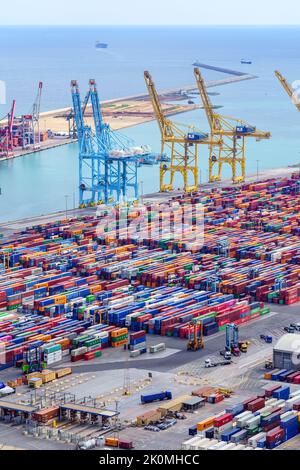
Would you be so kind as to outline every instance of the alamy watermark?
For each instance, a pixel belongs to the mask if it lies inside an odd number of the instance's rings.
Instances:
[[[295,366],[299,366],[300,364],[300,335],[295,335],[295,339],[293,340],[291,344],[292,354],[292,364]]]
[[[169,242],[177,241],[184,243],[184,248],[188,250],[196,245],[198,249],[202,248],[204,241],[204,206],[200,203],[190,204],[173,201],[166,203],[158,203],[150,205],[139,204],[133,207],[128,207],[124,204],[117,207],[108,206],[104,205],[98,206],[97,213],[100,219],[96,230],[98,238],[105,240],[109,239],[117,241],[127,240],[131,240],[137,243],[142,243],[146,241],[159,242],[163,240]]]

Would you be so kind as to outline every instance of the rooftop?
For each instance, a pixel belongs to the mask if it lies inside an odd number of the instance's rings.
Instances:
[[[300,353],[300,335],[293,333],[289,333],[291,334],[286,334],[281,337],[278,341],[274,347],[274,350],[283,352],[294,353]]]

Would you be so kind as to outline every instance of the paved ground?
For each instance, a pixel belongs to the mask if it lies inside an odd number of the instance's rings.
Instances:
[[[37,439],[23,434],[23,426],[13,426],[0,422],[0,451],[1,449],[1,445],[16,446],[23,449],[30,450],[70,450],[74,448],[74,446],[54,441]]]
[[[299,321],[299,303],[289,307],[272,305],[272,313],[240,327],[240,338],[250,340],[249,352],[238,358],[234,358],[233,364],[225,368],[205,369],[203,365],[206,357],[220,359],[219,350],[224,347],[225,333],[221,332],[211,337],[205,339],[205,349],[197,352],[186,352],[186,341],[175,338],[148,336],[148,345],[165,341],[168,351],[153,356],[149,353],[141,358],[128,360],[128,353],[122,349],[105,351],[102,357],[91,363],[80,363],[73,366],[73,374],[49,384],[36,392],[30,391],[25,387],[19,388],[16,395],[11,395],[10,400],[26,403],[39,402],[42,398],[46,404],[50,404],[54,393],[74,393],[78,400],[87,395],[97,399],[97,404],[112,409],[119,408],[121,422],[128,426],[137,416],[145,411],[157,408],[157,404],[140,405],[140,396],[143,392],[148,393],[169,388],[175,397],[186,394],[203,385],[222,386],[234,389],[233,396],[217,405],[206,404],[205,408],[183,420],[168,430],[157,433],[130,427],[120,433],[122,437],[133,438],[136,448],[145,449],[179,449],[182,441],[187,439],[188,427],[201,419],[226,408],[231,403],[239,402],[248,397],[255,395],[266,382],[263,380],[264,360],[272,356],[272,345],[265,344],[259,337],[261,333],[272,334],[275,342],[284,332],[283,327],[293,321]],[[0,430],[0,444],[15,445],[14,435],[18,440],[18,446],[26,448],[69,448],[73,445],[42,439],[36,439],[23,435],[21,428],[1,423]],[[94,428],[71,425],[69,432],[84,435],[95,434]],[[15,369],[0,372],[0,381],[16,375]],[[124,387],[129,388],[130,396],[123,396]],[[152,375],[152,381],[147,377],[150,371]],[[288,446],[293,446],[292,441]]]
[[[19,230],[25,229],[27,227],[63,219],[66,215],[70,218],[77,216],[90,215],[96,214],[96,208],[88,208],[86,209],[76,209],[68,210],[67,213],[63,211],[47,214],[42,214],[38,216],[0,223],[0,234],[7,236]],[[273,169],[264,170],[259,173],[259,175],[255,174],[249,174],[246,178],[246,182],[252,182],[269,178],[287,177],[299,169],[299,165],[294,165],[296,166]],[[166,202],[174,196],[183,193],[180,191],[172,191],[174,192],[160,193],[153,193],[145,195],[141,198],[145,203]],[[200,183],[200,188],[205,189],[227,187],[232,185],[232,181],[227,179],[220,182],[210,183],[204,182]]]
[[[216,357],[220,358],[219,351],[224,348],[225,342],[225,332],[223,331],[205,339],[205,349],[196,352],[186,351],[186,341],[176,338],[172,338],[156,336],[152,337],[148,335],[148,343],[151,344],[161,342],[165,342],[168,349],[173,349],[174,354],[169,354],[165,357],[150,355],[146,359],[142,358],[130,360],[130,367],[154,370],[164,372],[181,367],[195,360],[202,364],[206,357]],[[275,342],[284,332],[283,327],[293,322],[298,322],[300,317],[299,308],[300,303],[290,306],[271,305],[272,313],[252,321],[240,327],[240,336],[241,340],[250,340],[252,344],[249,349],[249,353],[246,358],[251,357],[254,350],[258,353],[255,359],[263,361],[272,356],[272,349],[273,345],[267,345],[259,339],[261,333],[268,334],[272,334]],[[97,361],[90,363],[77,363],[77,365],[72,364],[73,370],[77,372],[92,372],[117,369],[123,368],[125,357],[121,358],[119,354],[114,356],[110,349],[106,354],[110,356],[109,360],[105,360],[105,354]],[[111,362],[113,356],[115,362]],[[240,360],[236,358],[236,363]]]

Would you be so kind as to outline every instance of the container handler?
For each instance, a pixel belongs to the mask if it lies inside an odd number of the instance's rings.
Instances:
[[[245,341],[239,341],[239,331],[238,326],[233,323],[229,323],[231,324],[226,325],[226,340],[225,349],[219,352],[223,356],[225,356],[226,352],[229,352],[235,356],[240,356],[242,352],[243,353],[247,353],[248,352],[248,348],[249,342]]]
[[[187,350],[196,351],[204,348],[203,329],[203,325],[202,321],[193,321],[195,322],[190,322],[189,327],[189,333],[187,346]]]

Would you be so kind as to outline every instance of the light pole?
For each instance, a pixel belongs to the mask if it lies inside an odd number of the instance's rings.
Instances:
[[[75,214],[76,205],[75,198],[75,192],[73,192],[73,206],[74,216]]]
[[[65,217],[67,220],[68,205],[68,201],[69,195],[68,195],[63,196],[65,197]]]
[[[256,160],[257,166],[257,181],[259,178],[259,160]]]

